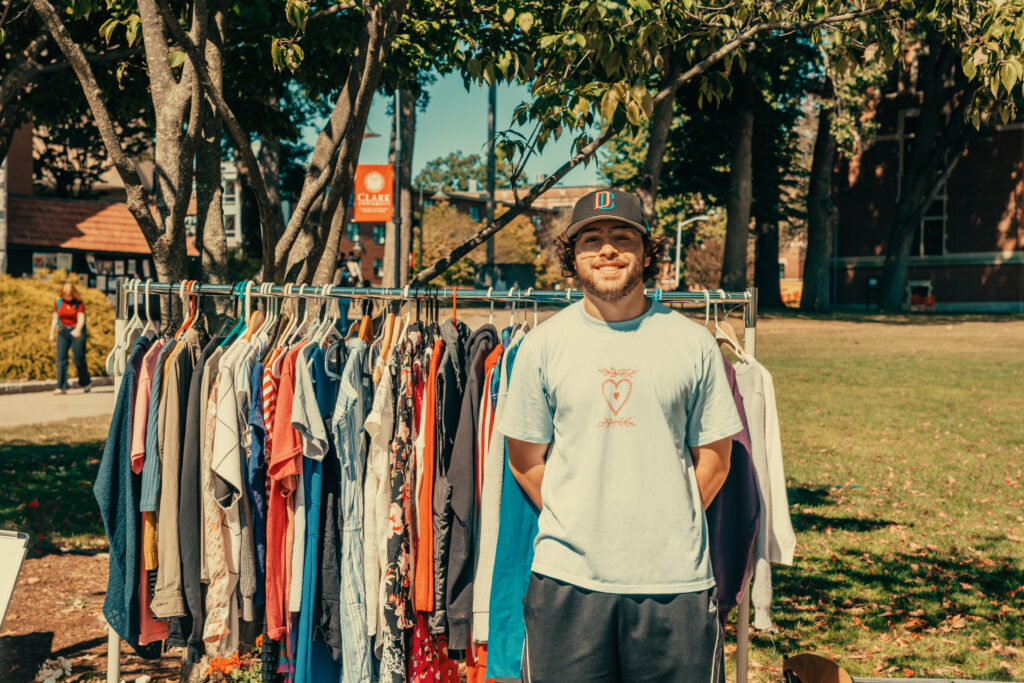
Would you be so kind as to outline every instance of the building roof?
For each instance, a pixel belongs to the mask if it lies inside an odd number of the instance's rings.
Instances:
[[[13,244],[84,251],[138,254],[150,254],[151,250],[134,218],[124,203],[108,203],[17,195],[11,194],[8,199],[8,243]],[[199,256],[194,242],[190,237],[186,242],[188,256]]]
[[[436,201],[444,201],[450,199],[455,199],[460,201],[483,204],[487,203],[487,192],[456,191],[439,191],[432,194],[429,199]],[[501,196],[502,189],[496,189],[496,205],[503,205],[507,207],[513,207],[515,204],[511,190],[507,190],[508,199]],[[539,212],[552,212],[555,210],[544,205],[539,205],[537,200],[531,206],[527,207],[526,211]],[[520,192],[520,196],[523,197],[530,191],[527,189]]]

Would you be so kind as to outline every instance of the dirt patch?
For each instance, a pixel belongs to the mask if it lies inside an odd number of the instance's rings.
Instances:
[[[105,681],[107,642],[107,627],[102,615],[102,606],[106,590],[108,567],[108,555],[50,554],[37,559],[25,560],[0,637],[0,679],[6,683],[32,682],[45,659],[70,658],[73,667],[69,681]],[[144,673],[156,681],[179,680],[182,649],[174,647],[159,660],[145,660],[133,654],[127,645],[122,644],[121,675],[124,681],[133,681]]]

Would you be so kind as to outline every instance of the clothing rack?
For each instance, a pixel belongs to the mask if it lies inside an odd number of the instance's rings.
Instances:
[[[261,285],[251,282],[224,284],[199,283],[195,281],[169,282],[155,282],[121,276],[117,279],[116,300],[116,317],[119,322],[128,317],[128,297],[144,293],[186,296],[191,294],[255,298],[297,298],[325,300],[335,298],[393,301],[415,301],[424,299],[441,302],[469,301],[559,305],[581,300],[584,294],[580,289],[550,290],[523,289],[515,287],[506,290],[426,286],[397,288],[365,288],[301,285]],[[707,313],[712,304],[742,307],[744,315],[743,345],[746,353],[755,357],[758,295],[758,288],[749,288],[744,291],[707,290],[682,292],[657,289],[645,289],[645,295],[664,303],[703,304]],[[737,683],[748,683],[750,613],[750,584],[748,580],[738,606],[737,625]],[[120,637],[108,626],[107,683],[118,683],[120,679]],[[119,379],[115,378],[115,395],[118,390]]]

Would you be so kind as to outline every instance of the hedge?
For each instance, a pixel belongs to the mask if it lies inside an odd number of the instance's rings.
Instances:
[[[96,376],[106,375],[104,366],[106,355],[113,346],[115,310],[103,292],[82,286],[77,275],[58,270],[51,273],[44,272],[33,279],[22,279],[0,274],[0,381],[41,380],[54,379],[56,375],[55,345],[47,340],[54,304],[65,281],[74,282],[86,305],[88,335],[86,350],[90,373]],[[69,372],[72,379],[77,377],[69,353]]]

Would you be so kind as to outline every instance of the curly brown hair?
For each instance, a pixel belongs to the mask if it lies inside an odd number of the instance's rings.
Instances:
[[[644,249],[644,256],[649,258],[649,262],[643,271],[642,277],[644,281],[655,278],[660,273],[660,264],[664,256],[667,246],[667,238],[662,234],[641,233]],[[555,247],[562,273],[566,277],[577,277],[575,262],[575,236],[571,240],[563,235],[558,235],[555,241]]]

